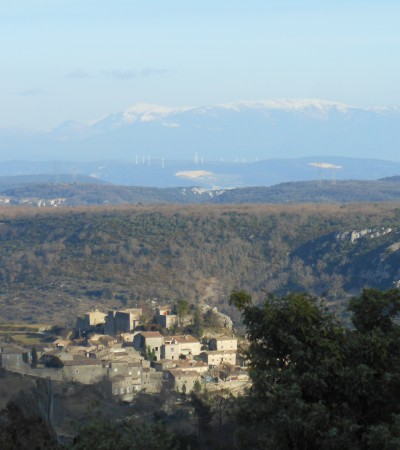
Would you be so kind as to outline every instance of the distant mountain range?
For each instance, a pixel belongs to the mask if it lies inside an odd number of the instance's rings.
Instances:
[[[0,161],[17,160],[42,161],[72,161],[76,162],[106,160],[118,160],[145,165],[158,163],[161,167],[166,160],[183,160],[206,164],[212,161],[238,163],[277,158],[296,158],[312,155],[344,157],[350,155],[357,158],[380,159],[399,161],[400,135],[400,108],[359,108],[337,103],[318,100],[282,100],[276,101],[242,102],[204,107],[170,108],[153,105],[139,104],[122,112],[109,115],[88,125],[74,122],[66,122],[51,130],[36,132],[16,129],[0,128]]]

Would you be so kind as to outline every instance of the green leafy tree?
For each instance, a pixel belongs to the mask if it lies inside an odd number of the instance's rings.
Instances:
[[[196,337],[201,338],[203,334],[203,328],[204,322],[201,311],[198,307],[196,307],[194,312],[193,319],[192,332]]]
[[[239,291],[233,291],[230,296],[229,303],[237,308],[242,311],[247,307],[251,305],[252,304],[252,300],[251,296],[248,292],[241,290]]]
[[[172,450],[177,449],[177,442],[173,434],[169,432],[163,422],[159,421],[133,420],[126,420],[117,423],[103,420],[93,422],[81,428],[78,435],[75,439],[73,444],[70,448],[76,450],[84,450],[94,447],[103,450],[146,450],[150,449],[159,450]]]
[[[33,368],[37,367],[38,361],[38,356],[37,351],[35,347],[33,347],[31,351],[31,365]]]
[[[147,360],[151,361],[155,361],[156,359],[156,354],[154,349],[153,349],[149,346],[147,346],[146,349],[145,356]]]
[[[230,300],[241,310],[250,343],[248,354],[252,387],[240,403],[238,438],[241,446],[256,449],[354,449],[399,448],[400,420],[400,327],[395,321],[400,308],[400,291],[394,290],[383,292],[369,289],[349,303],[355,329],[347,331],[319,300],[307,294],[291,294],[282,298],[268,297],[261,307],[253,306],[250,297],[241,291],[232,294]]]
[[[190,398],[191,403],[194,408],[197,418],[197,431],[199,437],[208,431],[213,417],[213,412],[207,394],[203,394],[192,392]]]
[[[193,389],[194,393],[198,394],[199,393],[201,392],[201,383],[196,378]]]
[[[179,318],[181,319],[186,316],[188,315],[190,308],[189,302],[187,300],[183,299],[178,299],[175,305],[175,311]]]

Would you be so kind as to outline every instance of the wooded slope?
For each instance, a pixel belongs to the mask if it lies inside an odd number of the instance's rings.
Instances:
[[[325,295],[339,308],[342,301],[365,286],[384,288],[393,286],[400,278],[400,240],[399,227],[400,209],[397,204],[363,204],[338,206],[324,205],[162,206],[148,206],[48,209],[5,207],[0,210],[0,302],[2,320],[45,321],[62,321],[74,319],[75,315],[95,307],[102,309],[124,307],[156,297],[162,304],[182,297],[192,302],[205,301],[233,314],[227,305],[228,293],[237,288],[248,289],[260,300],[268,291],[282,294],[294,290],[304,290],[319,295]]]

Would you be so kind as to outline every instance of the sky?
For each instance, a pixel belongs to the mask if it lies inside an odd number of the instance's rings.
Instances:
[[[400,1],[394,0],[158,0],[0,0],[0,127],[22,127],[32,129],[49,129],[67,120],[89,123],[113,112],[122,111],[137,103],[150,103],[168,106],[198,106],[246,100],[313,98],[341,102],[356,106],[400,106],[400,92],[398,82],[400,75]]]

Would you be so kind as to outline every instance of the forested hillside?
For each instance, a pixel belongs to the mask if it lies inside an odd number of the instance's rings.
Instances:
[[[233,314],[227,303],[228,294],[239,287],[251,291],[256,300],[264,298],[266,291],[281,294],[294,290],[306,290],[311,293],[326,296],[332,305],[341,310],[341,302],[365,286],[385,288],[393,286],[400,278],[400,236],[399,231],[400,208],[395,204],[364,204],[360,205],[254,205],[232,206],[201,205],[183,206],[147,206],[80,208],[53,210],[5,207],[0,210],[0,296],[2,320],[47,321],[63,322],[90,308],[124,307],[155,298],[162,302],[185,298],[193,302],[205,301]]]
[[[53,181],[44,181],[45,176],[37,176],[37,181],[33,181],[34,177],[0,177],[0,204],[42,206],[71,206],[137,204],[152,204],[161,203],[184,204],[215,203],[220,204],[265,203],[281,204],[290,203],[345,203],[395,201],[400,201],[400,184],[399,177],[391,177],[379,180],[323,180],[283,183],[268,187],[264,186],[229,189],[207,189],[196,187],[178,187],[162,188],[138,186],[127,186],[111,185],[95,178],[86,177],[79,181],[65,175],[65,181],[53,177]]]
[[[237,189],[227,190],[213,200],[216,203],[305,203],[303,202],[322,203],[371,202],[392,201],[398,201],[400,198],[400,185],[398,177],[389,177],[384,179],[371,181],[363,180],[320,180],[283,183],[268,187],[263,186],[257,187],[249,187]]]

